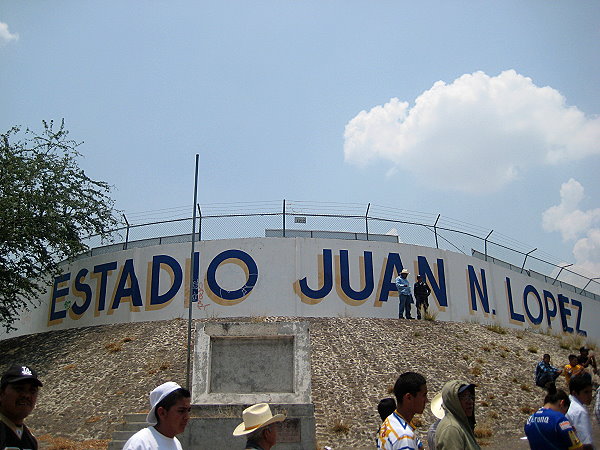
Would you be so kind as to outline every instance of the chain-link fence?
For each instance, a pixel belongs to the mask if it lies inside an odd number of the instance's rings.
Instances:
[[[562,288],[600,301],[600,277],[571,270],[571,264],[564,264],[557,258],[497,232],[436,214],[411,211],[370,204],[329,203],[283,200],[262,202],[197,205],[195,234],[197,240],[207,240],[277,236],[284,237],[312,237],[397,242],[437,248],[474,256],[553,284],[558,284]],[[181,207],[128,217],[123,214],[123,226],[112,231],[111,245],[103,245],[98,236],[90,236],[87,241],[90,251],[83,256],[90,256],[129,248],[191,241],[193,222],[192,214],[188,212],[187,217]]]

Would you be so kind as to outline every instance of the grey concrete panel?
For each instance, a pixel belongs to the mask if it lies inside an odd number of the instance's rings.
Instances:
[[[292,336],[236,337],[215,337],[211,339],[210,374],[209,393],[235,393],[244,394],[266,392],[294,392],[294,340]]]
[[[296,403],[307,404],[311,402],[310,381],[310,343],[307,322],[254,323],[244,322],[214,322],[200,325],[196,332],[196,342],[193,368],[192,387],[192,404],[221,404],[226,405],[253,404],[262,402],[286,404]]]

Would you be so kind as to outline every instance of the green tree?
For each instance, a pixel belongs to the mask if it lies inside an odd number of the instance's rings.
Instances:
[[[99,235],[104,239],[117,224],[114,202],[109,196],[111,188],[107,183],[90,179],[79,166],[77,160],[81,155],[76,149],[81,144],[67,138],[68,134],[63,120],[58,128],[53,122],[43,121],[43,131],[39,134],[29,129],[22,131],[20,127],[14,127],[0,136],[0,325],[10,330],[22,311],[40,305],[34,300],[47,291],[47,281],[58,273],[60,261],[71,259],[88,249],[84,241],[86,236]]]

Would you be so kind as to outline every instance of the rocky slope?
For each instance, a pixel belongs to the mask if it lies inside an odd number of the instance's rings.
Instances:
[[[380,422],[376,409],[379,399],[386,397],[398,374],[411,369],[426,375],[431,399],[449,379],[458,378],[477,384],[477,419],[481,443],[489,448],[516,448],[526,417],[541,404],[544,393],[532,383],[534,366],[544,353],[551,353],[554,365],[566,364],[569,353],[586,341],[581,340],[468,323],[349,318],[266,318],[233,320],[278,321],[302,320],[310,322],[313,403],[315,407],[318,444],[338,449],[373,448],[374,436]],[[0,369],[4,369],[13,363],[25,363],[37,369],[44,383],[35,412],[27,419],[31,427],[46,443],[55,442],[54,448],[105,448],[112,431],[126,413],[147,411],[147,393],[155,386],[170,379],[185,384],[187,322],[176,319],[171,321],[113,325],[58,331],[0,341]],[[428,408],[419,419],[423,435],[434,419]],[[76,442],[70,447],[63,441],[57,445],[55,437],[64,437]]]

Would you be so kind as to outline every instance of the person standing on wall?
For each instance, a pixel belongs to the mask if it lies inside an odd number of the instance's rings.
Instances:
[[[412,319],[410,314],[412,299],[410,284],[407,278],[410,272],[406,269],[403,269],[400,274],[395,281],[398,292],[399,298],[399,319],[403,319],[405,315],[406,319]]]
[[[423,279],[421,275],[417,275],[417,281],[414,285],[414,292],[416,303],[417,315],[417,319],[421,319],[421,306],[423,309],[423,318],[427,314],[429,305],[428,300],[431,290],[427,284]]]

